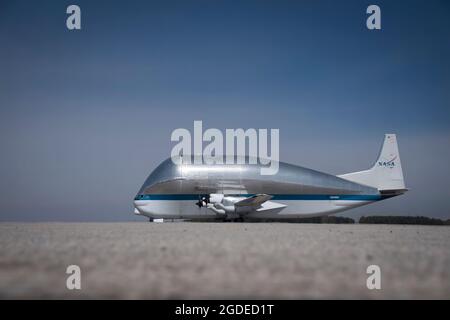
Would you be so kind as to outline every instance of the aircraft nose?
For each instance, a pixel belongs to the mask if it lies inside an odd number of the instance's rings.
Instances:
[[[135,208],[139,208],[137,209],[147,206],[149,204],[148,197],[145,196],[147,195],[139,194],[135,196],[134,200],[134,204]]]
[[[146,203],[142,200],[134,200],[134,210],[135,214],[143,214],[147,213]]]
[[[134,200],[134,207],[137,208],[145,206],[145,202],[141,200]]]

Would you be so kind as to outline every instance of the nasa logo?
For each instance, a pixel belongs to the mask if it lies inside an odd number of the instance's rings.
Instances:
[[[391,168],[395,167],[395,163],[394,161],[397,157],[395,156],[394,158],[388,161],[379,161],[378,164],[379,166],[388,167],[386,168]]]

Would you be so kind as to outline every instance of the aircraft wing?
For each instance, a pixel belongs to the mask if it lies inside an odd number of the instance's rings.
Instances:
[[[265,202],[271,199],[273,196],[265,194],[259,194],[252,196],[239,201],[234,204],[237,207],[258,207]]]
[[[273,198],[273,196],[265,194],[259,194],[252,196],[234,203],[236,210],[241,213],[245,213],[256,212],[260,213],[265,212],[265,213],[270,212],[276,213],[281,211],[288,206],[287,205],[275,202],[269,200]]]
[[[204,206],[220,215],[226,215],[232,213],[237,213],[243,215],[253,212],[265,213],[270,212],[277,213],[287,207],[287,205],[271,201],[268,201],[274,196],[266,194],[258,194],[242,199],[236,199],[237,201],[232,197],[228,197],[221,194],[211,194],[208,199],[204,199],[205,205],[200,200],[197,204],[199,207]],[[225,206],[223,200],[227,200]]]

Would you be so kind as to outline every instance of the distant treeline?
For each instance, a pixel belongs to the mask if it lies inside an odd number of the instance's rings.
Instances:
[[[364,216],[359,219],[359,224],[396,224],[419,225],[450,225],[450,219],[444,220],[433,218],[426,217],[422,216],[370,216],[364,217]]]
[[[295,218],[287,220],[274,220],[276,219],[259,220],[262,222],[278,222],[301,223],[307,223],[322,224],[320,223],[327,224],[354,224],[355,220],[351,218],[346,217],[334,216],[322,216],[322,217],[300,218]]]
[[[351,218],[347,217],[335,216],[323,216],[321,217],[306,218],[298,219],[300,220],[297,222],[303,223],[314,223],[333,224],[354,224],[355,220]]]
[[[364,217],[364,216],[359,219],[359,224],[393,224],[416,225],[450,225],[450,219],[444,220],[420,216],[370,216]],[[326,224],[354,224],[355,220],[349,217],[335,216],[320,216],[322,217],[302,218],[296,218],[285,220],[273,219],[244,220],[248,222],[276,222],[299,223]],[[210,222],[210,220],[204,220],[204,222]]]
[[[359,219],[359,224],[394,224],[417,225],[450,225],[450,219],[444,220],[433,218],[426,217],[422,216],[370,216],[364,217],[364,216]],[[335,216],[321,216],[323,217],[302,218],[283,220],[268,219],[262,220],[258,220],[258,222],[277,222],[302,223],[327,224],[354,224],[355,220],[351,218],[347,217]]]

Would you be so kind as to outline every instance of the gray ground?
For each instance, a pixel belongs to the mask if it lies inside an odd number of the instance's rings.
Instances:
[[[450,299],[450,228],[433,226],[351,225],[332,225],[269,223],[46,223],[32,224],[0,223],[0,298],[234,298],[443,298]],[[368,290],[366,286],[366,267],[372,264],[380,265],[382,274],[381,290]],[[73,264],[81,266],[81,290],[66,290],[66,266]]]

